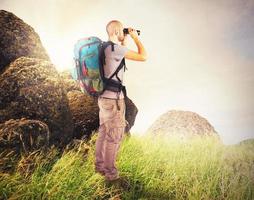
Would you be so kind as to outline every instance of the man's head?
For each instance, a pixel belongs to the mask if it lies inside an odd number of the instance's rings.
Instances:
[[[122,42],[124,39],[123,26],[121,22],[116,20],[113,20],[111,21],[107,24],[106,29],[107,32],[109,37],[117,37],[118,41]]]

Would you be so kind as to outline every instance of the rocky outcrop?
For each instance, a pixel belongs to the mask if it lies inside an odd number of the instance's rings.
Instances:
[[[98,129],[99,124],[97,100],[92,98],[81,92],[78,82],[72,79],[68,70],[60,74],[51,62],[45,50],[42,45],[39,37],[32,27],[28,25],[12,13],[0,9],[0,108],[0,144],[4,144],[7,140],[6,146],[11,146],[16,143],[18,150],[23,143],[19,137],[25,138],[29,137],[33,143],[37,140],[36,133],[26,127],[34,127],[35,131],[41,129],[42,132],[38,131],[38,138],[44,137],[43,141],[47,141],[48,143],[63,146],[68,143],[74,138],[89,137],[92,133]],[[129,123],[125,130],[129,131],[135,120],[137,109],[134,103],[130,99],[126,99],[126,118]],[[23,150],[27,150],[41,146],[27,143]],[[28,133],[24,132],[28,129]],[[47,132],[46,137],[44,132]],[[13,134],[14,132],[19,134]]]
[[[6,67],[4,73],[0,74],[0,124],[11,119],[18,119],[22,118],[40,120],[48,125],[50,132],[50,143],[60,143],[65,144],[69,142],[72,137],[73,127],[73,123],[68,101],[66,91],[62,85],[61,79],[54,66],[49,62],[41,59],[21,57],[16,60]]]
[[[73,79],[72,78],[72,77],[69,71],[68,70],[64,70],[66,71],[63,71],[59,73],[62,79],[62,81],[63,85],[67,92],[69,92],[75,90],[77,91],[81,91],[80,88],[78,81],[77,81]]]
[[[76,90],[72,90],[74,91],[69,91],[67,95],[68,96],[70,109],[73,117],[74,127],[74,137],[76,138],[89,137],[93,131],[97,130],[99,126],[99,109],[97,103],[97,99],[95,99],[82,93],[83,92]]]
[[[191,138],[194,136],[213,136],[218,137],[217,133],[213,127],[207,120],[196,113],[190,111],[172,110],[160,116],[159,119],[154,122],[152,126],[148,129],[147,133],[158,135],[179,136],[183,138]]]
[[[47,125],[44,123],[40,121],[36,120],[30,120],[23,118],[21,119],[14,120],[12,119],[7,121],[1,124],[0,125],[0,152],[6,151],[6,150],[10,151],[14,151],[17,153],[22,152],[26,152],[38,149],[38,148],[45,147],[48,145],[49,141],[50,133]]]
[[[38,35],[34,30],[34,29],[12,13],[0,9],[0,67],[0,73],[3,69],[3,68],[16,59],[23,56],[27,57],[40,58],[47,60],[50,60],[44,48],[41,43],[40,39]]]

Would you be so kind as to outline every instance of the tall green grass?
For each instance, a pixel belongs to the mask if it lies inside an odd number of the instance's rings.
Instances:
[[[61,156],[54,148],[47,152],[37,152],[23,158],[17,165],[15,172],[11,174],[3,173],[0,174],[0,199],[99,199],[120,199],[161,200],[174,199],[178,200],[185,199],[216,199],[241,200],[254,199],[254,144],[226,146],[212,138],[197,138],[190,141],[184,141],[177,138],[159,138],[140,136],[136,136],[126,137],[121,146],[118,156],[117,164],[120,174],[127,177],[128,181],[131,186],[129,190],[115,186],[107,186],[102,176],[94,172],[94,145],[97,137],[96,133],[88,143],[81,142],[77,144],[71,149],[66,149]],[[29,158],[32,161],[36,161],[32,168],[28,163]]]

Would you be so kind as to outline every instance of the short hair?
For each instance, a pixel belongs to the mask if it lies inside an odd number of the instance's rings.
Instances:
[[[106,28],[106,32],[107,30],[108,35],[113,35],[116,29],[120,29],[119,28],[122,24],[120,21],[116,20],[112,20],[107,24]]]

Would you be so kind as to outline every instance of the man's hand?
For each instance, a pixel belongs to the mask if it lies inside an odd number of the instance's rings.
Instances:
[[[140,40],[139,41],[138,35],[136,30],[132,28],[128,28],[129,35],[131,36],[135,43],[138,49],[138,52],[137,52],[130,50],[126,52],[125,57],[127,59],[138,61],[144,61],[148,58],[147,57],[146,51],[143,45]]]
[[[138,35],[136,30],[132,28],[128,28],[129,35],[133,38],[131,39],[135,39],[138,38]]]

